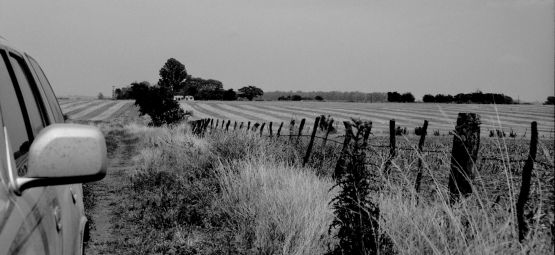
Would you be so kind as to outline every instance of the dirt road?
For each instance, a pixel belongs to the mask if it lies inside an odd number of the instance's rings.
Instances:
[[[122,229],[113,227],[118,223],[116,210],[116,206],[123,199],[122,192],[123,186],[126,182],[127,174],[132,166],[131,159],[136,152],[136,145],[138,138],[131,134],[122,130],[115,130],[109,132],[106,136],[108,147],[109,166],[107,176],[102,180],[88,185],[94,195],[94,207],[90,208],[89,219],[93,224],[90,230],[90,238],[85,247],[86,254],[119,254],[117,251],[113,250],[116,245],[110,245],[118,240],[117,235]]]

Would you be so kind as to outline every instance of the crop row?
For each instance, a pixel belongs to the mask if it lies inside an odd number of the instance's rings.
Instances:
[[[555,120],[553,107],[536,105],[516,105],[504,106],[484,105],[424,104],[403,104],[381,103],[373,104],[330,102],[194,102],[181,102],[182,107],[187,110],[192,110],[194,118],[206,118],[229,119],[236,121],[271,122],[287,122],[292,119],[306,118],[309,122],[319,115],[329,115],[334,118],[339,126],[342,121],[357,118],[372,121],[374,133],[382,133],[387,131],[389,119],[395,119],[398,125],[411,130],[422,124],[425,119],[429,121],[429,130],[439,130],[442,134],[446,134],[454,128],[454,123],[459,112],[472,112],[480,114],[482,123],[482,135],[487,135],[489,130],[499,129],[509,133],[511,129],[519,135],[524,135],[529,127],[531,121],[537,121],[540,136],[553,136]]]

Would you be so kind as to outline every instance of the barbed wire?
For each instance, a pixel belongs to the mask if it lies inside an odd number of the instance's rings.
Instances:
[[[277,138],[287,138],[312,137],[312,135],[304,134],[294,134],[292,133],[284,135],[279,135],[275,134],[264,134],[260,136],[263,136]],[[379,153],[377,149],[390,149],[391,145],[369,144],[365,151],[369,151],[375,153]],[[448,147],[444,150],[422,150],[421,153],[425,153],[442,154],[449,153]],[[314,138],[337,144],[343,144],[344,142],[315,135]],[[489,161],[506,162],[508,159],[504,159],[489,157],[481,157],[480,160],[485,161]],[[417,152],[419,150],[415,147],[396,147],[395,150],[406,151],[413,151]],[[555,167],[553,164],[535,160],[534,162],[545,167]],[[508,162],[511,163],[519,163],[526,162],[527,158],[523,159],[509,159]],[[259,132],[259,130],[245,129],[239,129],[239,131]],[[236,127],[232,130],[223,130],[226,128],[221,127],[221,131],[237,131]],[[220,129],[220,128],[207,126],[206,128],[215,129]],[[339,135],[338,137],[343,137],[346,135]],[[374,134],[371,135],[374,136]]]

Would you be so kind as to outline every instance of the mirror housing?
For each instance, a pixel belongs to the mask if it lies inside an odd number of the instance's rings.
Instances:
[[[52,124],[44,129],[37,135],[32,143],[28,153],[27,174],[23,177],[17,176],[17,171],[11,171],[12,182],[14,193],[19,194],[29,188],[40,186],[60,185],[89,182],[100,180],[106,175],[107,165],[107,150],[104,136],[98,128],[91,126],[72,124]]]

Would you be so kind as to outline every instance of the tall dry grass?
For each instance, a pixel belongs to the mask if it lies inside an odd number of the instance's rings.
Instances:
[[[133,239],[133,245],[147,245],[148,238],[165,238],[162,245],[132,250],[141,253],[176,251],[178,252],[263,254],[322,254],[337,243],[333,234],[328,232],[333,216],[329,203],[336,191],[330,190],[334,183],[319,167],[329,169],[329,165],[310,164],[306,169],[299,166],[304,155],[298,144],[260,137],[256,134],[237,132],[215,132],[204,138],[193,136],[186,125],[169,128],[154,128],[128,124],[127,131],[140,137],[140,153],[135,158],[136,170],[131,179],[133,188],[134,203],[129,224],[149,224],[153,226],[149,231],[160,232]],[[425,174],[432,184],[428,192],[435,194],[431,197],[414,193],[413,188],[414,163],[394,164],[395,180],[385,178],[381,180],[381,192],[371,194],[380,207],[380,230],[393,242],[393,252],[401,254],[551,254],[554,246],[549,229],[539,220],[532,223],[530,235],[524,243],[518,242],[514,213],[516,182],[510,165],[504,166],[496,179],[513,194],[499,203],[492,201],[482,181],[486,177],[478,176],[473,195],[456,205],[449,205],[445,174],[440,172],[451,162],[448,154],[439,161],[425,163]],[[400,153],[398,162],[417,159],[413,151],[411,155]],[[509,154],[505,145],[500,144],[500,153]],[[164,230],[154,226],[160,221],[167,225]],[[509,158],[506,154],[499,158]],[[378,171],[370,167],[368,171]]]
[[[554,250],[553,236],[548,224],[553,222],[553,206],[544,204],[543,201],[553,201],[549,189],[542,189],[539,179],[534,182],[538,199],[529,199],[529,210],[535,211],[536,217],[532,218],[528,237],[521,243],[518,239],[518,233],[515,214],[514,215],[520,177],[515,174],[514,165],[509,164],[510,152],[504,138],[488,141],[494,144],[501,160],[494,165],[501,171],[492,176],[476,171],[477,177],[472,183],[473,194],[455,204],[450,204],[448,190],[446,186],[445,174],[438,172],[439,165],[425,164],[425,174],[431,177],[433,198],[426,198],[409,188],[413,185],[409,170],[395,164],[400,181],[394,182],[384,179],[384,188],[378,198],[381,214],[380,224],[382,231],[390,237],[397,252],[401,254],[552,254]],[[493,201],[490,193],[493,188],[505,191],[502,200]],[[536,176],[545,176],[544,172],[554,170],[539,167],[534,170]],[[449,165],[451,155],[445,155],[441,160],[443,165]],[[491,187],[492,179],[497,179],[495,187]],[[552,219],[539,219],[545,216]],[[552,215],[544,215],[544,211]]]
[[[229,216],[229,223],[235,234],[236,241],[253,253],[260,254],[324,254],[333,241],[328,232],[333,216],[332,212],[328,204],[331,198],[329,191],[332,186],[331,180],[318,178],[314,173],[308,170],[286,165],[260,157],[250,159],[227,166],[220,166],[217,171],[222,191],[221,197],[215,204]]]

